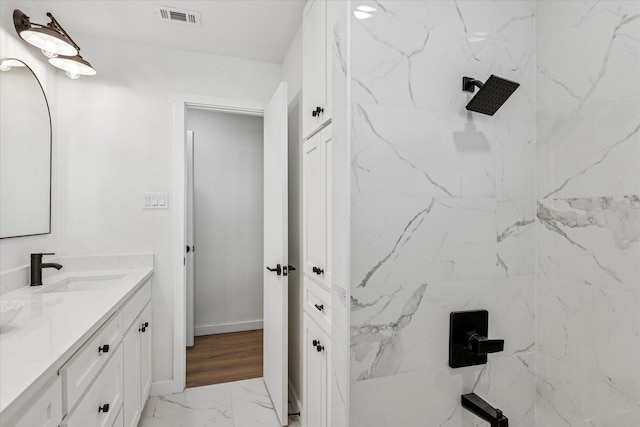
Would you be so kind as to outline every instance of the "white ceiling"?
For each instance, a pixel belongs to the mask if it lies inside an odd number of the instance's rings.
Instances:
[[[282,62],[302,20],[302,13],[306,0],[179,0],[83,0],[28,1],[29,8],[35,7],[39,10],[23,10],[34,22],[44,24],[48,22],[45,12],[51,12],[70,35],[82,47],[80,34],[86,34],[152,44],[173,48],[238,57],[274,63]],[[154,4],[201,12],[202,26],[187,26],[170,22],[162,22],[155,15]]]

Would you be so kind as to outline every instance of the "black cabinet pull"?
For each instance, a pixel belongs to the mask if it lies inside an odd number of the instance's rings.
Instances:
[[[110,405],[108,403],[101,406],[99,406],[98,410],[99,414],[101,412],[108,413]]]
[[[267,266],[266,269],[271,272],[276,272],[276,273],[279,277],[282,273],[282,268],[281,264],[277,264],[276,268],[271,268]]]
[[[312,343],[315,348],[316,348],[317,352],[320,352],[324,350],[324,346],[322,346],[319,340],[313,340]]]
[[[312,116],[315,117],[319,117],[324,111],[324,109],[318,106],[315,110],[312,111]]]
[[[143,324],[143,327],[142,325],[140,329],[139,327],[139,332],[143,332],[142,333],[146,332],[146,328]]]
[[[324,270],[318,267],[314,266],[312,269],[313,273],[320,275],[324,273]]]
[[[320,311],[323,311],[324,307],[324,305],[322,304],[318,305],[320,304],[314,304],[315,308]]]
[[[98,350],[99,353],[108,353],[109,351],[109,345],[107,344],[104,345],[99,347]]]

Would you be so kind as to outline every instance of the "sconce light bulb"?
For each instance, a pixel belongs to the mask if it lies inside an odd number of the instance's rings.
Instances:
[[[54,58],[58,56],[59,55],[55,52],[50,50],[45,49],[41,49],[42,54],[46,56],[48,58]]]
[[[79,78],[80,76],[81,75],[77,73],[73,73],[69,71],[66,71],[66,74],[69,78],[74,80]]]

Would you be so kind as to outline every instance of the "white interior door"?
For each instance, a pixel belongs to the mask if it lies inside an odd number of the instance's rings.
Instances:
[[[263,254],[265,267],[263,284],[264,288],[264,329],[263,362],[264,379],[276,412],[282,426],[288,425],[288,391],[287,387],[288,369],[288,279],[287,273],[288,259],[288,228],[287,113],[287,84],[282,82],[266,107],[264,114],[264,250]]]
[[[186,346],[191,348],[194,344],[195,294],[195,286],[194,243],[194,200],[193,196],[194,180],[194,131],[187,131],[186,146],[186,183],[187,191],[186,198],[187,204],[186,215],[187,213],[186,258]]]

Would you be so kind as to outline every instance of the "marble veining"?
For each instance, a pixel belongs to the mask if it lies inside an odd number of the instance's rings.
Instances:
[[[490,71],[510,79],[527,83],[533,82],[535,73],[533,61],[533,21],[534,3],[528,1],[500,3],[485,1],[418,2],[410,1],[364,1],[377,9],[372,20],[353,21],[352,30],[354,43],[353,62],[354,96],[362,101],[380,104],[425,109],[449,113],[458,113],[463,94],[448,88],[459,87],[459,74],[450,72],[465,66],[470,71],[488,77]],[[512,104],[513,110],[501,112],[497,117],[532,121],[534,84],[526,84]]]
[[[534,200],[513,199],[511,200],[499,200],[497,207],[497,258],[496,265],[498,270],[497,274],[501,276],[513,277],[520,276],[530,276],[534,274],[535,256],[535,204]]]
[[[638,425],[638,371],[640,275],[640,59],[640,3],[631,1],[498,1],[363,1],[377,10],[369,20],[351,20],[351,161],[350,382],[351,426],[478,426],[484,424],[459,407],[459,394],[474,390],[506,410],[514,426]],[[490,357],[487,366],[458,371],[447,368],[448,313],[477,307],[490,309],[490,335],[505,337],[505,352]],[[465,74],[482,80],[494,73],[522,84],[511,99],[493,118],[468,113],[463,109],[470,96],[459,91],[460,77]],[[502,403],[504,395],[518,396]],[[608,422],[605,415],[618,411]],[[542,357],[537,369],[536,352]]]
[[[540,198],[537,203],[536,321],[537,325],[536,421],[539,426],[581,426],[604,427],[640,425],[640,256],[640,78],[640,3],[636,1],[593,1],[575,2],[549,1],[536,4],[537,120],[537,194]]]
[[[368,372],[363,372],[358,377],[358,381],[381,375],[379,371],[383,370],[388,374],[396,373],[401,360],[402,352],[402,343],[398,333],[411,322],[413,316],[418,309],[427,288],[426,283],[418,287],[403,304],[397,320],[385,323],[375,324],[370,323],[357,327],[352,325],[351,336],[351,346],[353,350],[353,357],[357,360],[363,360],[369,351],[358,351],[363,347],[368,350],[377,342],[377,350]],[[389,299],[379,310],[374,317],[386,309],[398,293],[393,293]],[[352,298],[352,309],[359,310],[358,302]]]
[[[589,9],[581,11],[582,19],[572,27],[556,28],[545,25],[550,14],[557,13],[556,4],[538,4],[539,19],[542,23],[538,38],[544,48],[540,50],[538,66],[541,82],[538,101],[543,120],[556,114],[571,111],[579,111],[588,106],[633,95],[638,95],[640,87],[636,77],[639,70],[638,57],[640,22],[640,8],[636,2],[628,1],[614,2],[587,2],[570,6],[576,13],[578,8]],[[589,42],[589,49],[582,49],[578,57],[563,55],[579,43],[583,44]],[[627,83],[623,85],[616,84],[616,78]],[[581,66],[579,74],[570,72]]]
[[[609,145],[593,147],[589,156],[584,156],[584,151],[590,149],[583,144],[592,140],[587,133],[579,132],[578,135],[570,134],[564,142],[561,138],[559,142],[573,144],[578,142],[572,140],[577,136],[584,136],[579,141],[583,155],[568,168],[569,172],[567,176],[567,171],[557,172],[553,178],[557,178],[562,173],[566,178],[561,182],[556,183],[557,187],[552,189],[541,198],[545,199],[556,197],[561,194],[567,194],[567,190],[577,191],[582,186],[573,184],[577,182],[594,180],[604,174],[611,173],[610,167],[620,167],[619,156],[624,156],[635,162],[630,164],[631,171],[638,169],[638,157],[640,153],[640,121],[636,121],[628,131],[626,122],[622,128],[624,133],[611,143],[609,143],[610,135],[601,140]],[[615,186],[622,186],[623,191],[637,189],[636,184],[626,176],[626,170],[629,166],[625,166],[620,177],[620,170],[615,171],[619,181],[615,182]],[[553,123],[550,127],[551,131],[562,130],[563,123],[562,119],[557,123]],[[572,147],[568,147],[563,154],[557,147],[554,147],[555,153],[564,157]],[[562,137],[562,133],[555,132],[548,137],[556,140]],[[545,178],[542,185],[551,184],[551,179]],[[637,109],[640,113],[640,98],[633,103],[638,105]],[[587,131],[593,131],[593,125],[587,125]],[[629,108],[629,103],[625,102],[622,107]],[[610,134],[610,125],[604,130]],[[602,130],[596,129],[598,135]],[[592,186],[589,191],[593,192],[594,188]],[[593,174],[594,178],[589,179]]]
[[[539,305],[545,307],[537,315],[538,335],[537,341],[539,351],[549,357],[559,362],[567,364],[586,372],[592,377],[627,396],[630,401],[640,401],[640,366],[638,362],[640,358],[640,324],[629,320],[637,317],[640,304],[640,295],[606,289],[601,289],[576,283],[571,283],[564,280],[540,277],[537,286],[538,290],[537,295]]]
[[[535,356],[532,352],[520,355],[490,360],[488,365],[463,368],[453,374],[448,367],[442,367],[359,382],[353,385],[351,427],[387,427],[410,426],[477,427],[487,425],[460,406],[460,392],[474,392],[501,408],[509,417],[510,425],[521,427],[534,427],[535,377],[531,367],[535,365]],[[412,403],[408,404],[408,398]]]
[[[361,197],[353,200],[352,214],[361,219],[356,223],[352,223],[352,232],[357,238],[352,243],[352,253],[358,253],[352,259],[352,285],[358,288],[398,286],[405,284],[427,283],[433,280],[458,280],[496,277],[497,232],[496,227],[496,199],[456,199],[450,198],[426,199],[414,197]]]
[[[279,427],[280,425],[270,400],[266,387],[262,378],[248,380],[187,389],[181,393],[150,398],[146,405],[140,421],[140,427],[268,427]],[[289,420],[289,426],[296,427],[301,426],[297,416],[291,416]]]
[[[594,286],[639,292],[640,268],[638,261],[640,254],[640,197],[635,195],[625,196],[547,200],[538,200],[537,218],[542,227],[539,236],[539,260],[538,265],[542,275],[564,278]]]
[[[459,394],[473,389],[509,410],[515,426],[534,426],[535,311],[534,298],[536,196],[535,161],[537,150],[535,116],[534,1],[500,2],[463,0],[442,2],[420,1],[362,1],[378,10],[368,20],[351,20],[351,172],[350,371],[350,413],[352,426],[480,426],[481,421],[460,409]],[[491,357],[489,366],[454,371],[448,368],[448,320],[450,311],[486,308],[491,312],[491,335],[505,338],[505,352]],[[471,97],[460,90],[460,80],[463,75],[485,80],[492,73],[522,83],[517,92],[493,118],[469,113],[463,108]],[[519,395],[508,409],[494,391],[501,387]]]
[[[505,337],[505,351],[491,357],[503,357],[527,353],[535,350],[533,287],[533,277],[522,277],[480,281],[450,282],[438,282],[393,288],[351,289],[351,383],[405,373],[447,366],[448,354],[448,324],[450,312],[470,309],[485,308],[491,312],[490,332],[493,337]]]

